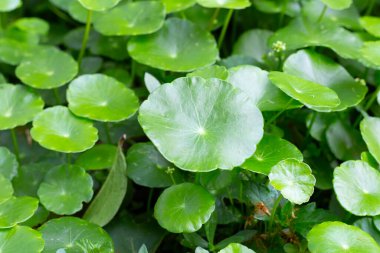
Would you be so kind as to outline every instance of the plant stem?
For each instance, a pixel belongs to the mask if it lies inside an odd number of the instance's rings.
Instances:
[[[370,0],[368,4],[367,9],[365,13],[366,16],[370,15],[372,11],[375,4],[376,0]]]
[[[68,153],[66,155],[66,161],[67,165],[70,165],[71,163],[71,155],[72,154]]]
[[[86,25],[84,34],[83,36],[82,45],[78,58],[78,65],[80,69],[81,65],[81,64],[86,50],[89,37],[89,36],[91,29],[92,11],[90,10],[88,10],[87,15]]]
[[[56,102],[57,104],[61,104],[62,103],[60,97],[59,98],[58,88],[54,88],[56,89],[53,89],[54,96],[56,100]]]
[[[325,4],[320,15],[317,21],[317,23],[320,23],[322,20],[327,10],[327,6]]]
[[[107,122],[104,123],[105,126],[105,130],[107,141],[109,144],[112,144],[112,141],[110,133],[109,123]]]
[[[19,147],[16,133],[14,129],[11,129],[11,133],[12,141],[14,148],[14,152],[19,165],[20,167],[21,163],[19,152]]]
[[[173,185],[176,185],[176,182],[174,178],[173,173],[169,173],[171,179],[173,183]]]
[[[229,23],[233,14],[234,9],[230,9],[226,17],[221,33],[218,41],[218,45],[219,49],[220,49],[223,43],[227,30],[227,29],[229,25]]]
[[[147,202],[147,211],[149,214],[151,207],[151,203],[153,195],[154,189],[155,188],[150,188],[150,189]]]
[[[275,202],[273,207],[272,210],[269,223],[269,231],[273,231],[272,230],[273,225],[276,212],[279,205],[282,199],[282,195],[280,194]]]
[[[211,31],[213,27],[215,20],[217,20],[218,17],[220,12],[220,8],[217,8],[214,13],[210,21],[209,22],[208,26],[208,30]]]
[[[373,92],[368,100],[369,101],[365,104],[364,109],[366,111],[371,108],[371,107],[376,100],[377,97],[380,91],[380,86],[379,84],[374,92]]]
[[[136,63],[131,57],[131,80],[130,82],[132,86],[134,83],[134,82],[136,75]]]
[[[280,111],[266,122],[267,126],[268,125],[278,118],[281,114],[287,110],[289,105],[290,105],[293,99],[291,98],[289,101],[281,111]]]

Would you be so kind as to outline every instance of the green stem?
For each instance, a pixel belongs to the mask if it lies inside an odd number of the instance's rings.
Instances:
[[[288,0],[285,0],[283,3],[280,16],[279,23],[279,28],[283,27],[282,26],[285,14],[287,5],[288,5]]]
[[[265,123],[268,125],[278,118],[281,114],[287,110],[289,105],[290,105],[293,100],[292,97],[286,105],[285,105],[284,109],[283,109],[276,114]]]
[[[365,13],[366,16],[370,15],[374,7],[376,0],[370,0],[368,4],[367,9]]]
[[[131,57],[131,80],[130,82],[132,86],[134,83],[134,82],[136,75],[136,63]]]
[[[56,100],[57,105],[58,104],[61,104],[62,103],[58,92],[58,88],[54,88],[56,89],[53,89],[54,96]]]
[[[71,155],[72,154],[68,153],[66,155],[66,161],[67,165],[70,165],[71,163]]]
[[[219,49],[220,49],[223,43],[227,30],[227,29],[229,25],[229,23],[233,14],[234,9],[230,9],[226,17],[221,33],[218,41],[218,45]]]
[[[323,9],[317,21],[317,23],[320,23],[322,20],[327,10],[327,6],[325,4],[323,8]]]
[[[112,142],[111,136],[110,134],[110,130],[109,123],[107,122],[104,123],[105,127],[105,131],[108,144],[111,144]]]
[[[276,212],[282,199],[282,196],[281,193],[275,202],[273,207],[272,210],[269,222],[269,231],[272,231],[272,229],[275,217]]]
[[[215,19],[216,21],[218,17],[220,12],[220,8],[217,8],[214,13],[208,25],[208,30],[211,31],[215,22]]]
[[[313,126],[316,120],[317,114],[316,112],[312,112],[312,116],[310,122],[310,123],[307,127],[307,131],[306,140],[310,135],[310,133]]]
[[[14,148],[14,152],[19,165],[20,167],[21,163],[19,149],[19,147],[16,133],[14,129],[11,129],[11,133],[12,141]]]
[[[366,111],[371,108],[371,107],[376,100],[377,97],[380,91],[380,86],[379,84],[374,92],[373,92],[368,100],[368,101],[364,107],[365,112]]]
[[[80,69],[81,65],[83,58],[84,57],[87,46],[88,41],[91,29],[92,11],[90,10],[88,10],[87,15],[86,25],[84,34],[82,42],[82,46],[78,57],[78,65]]]
[[[176,185],[176,182],[174,178],[173,173],[169,173],[171,179],[174,185]]]
[[[154,188],[150,188],[150,189],[147,202],[147,211],[149,214],[151,207],[151,203],[153,195]]]

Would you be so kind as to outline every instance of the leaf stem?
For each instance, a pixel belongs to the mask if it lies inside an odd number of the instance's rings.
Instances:
[[[151,207],[151,203],[153,195],[154,189],[155,188],[150,188],[150,189],[147,202],[147,211],[149,214]]]
[[[317,23],[320,23],[325,15],[325,14],[327,10],[327,6],[325,4],[322,10],[320,15],[317,20]]]
[[[371,108],[371,107],[376,100],[377,97],[380,91],[380,86],[379,84],[374,92],[373,92],[368,100],[369,101],[365,104],[364,109],[366,111]]]
[[[278,118],[281,114],[287,110],[289,105],[290,105],[293,100],[292,98],[291,98],[288,103],[287,103],[283,109],[276,114],[265,123],[268,125],[272,123],[272,122]]]
[[[376,0],[369,0],[369,1],[366,12],[365,13],[366,16],[370,15],[372,11],[375,4]]]
[[[282,195],[280,193],[278,197],[276,200],[272,209],[272,210],[269,222],[269,231],[273,231],[272,230],[273,225],[276,212],[282,199]]]
[[[70,165],[71,163],[71,154],[70,153],[66,153],[66,161],[67,165]]]
[[[107,141],[110,145],[112,142],[111,136],[110,134],[110,130],[109,123],[107,122],[104,123],[105,129],[106,137],[107,139]]]
[[[221,33],[219,37],[218,44],[219,49],[220,49],[223,43],[227,30],[230,21],[234,11],[233,9],[230,9],[226,17]]]
[[[173,185],[176,185],[176,182],[174,178],[173,173],[169,173],[171,179],[173,183]]]
[[[21,163],[19,149],[19,147],[17,137],[15,130],[15,129],[12,128],[11,130],[12,144],[13,142],[14,151],[17,161],[20,167]]]
[[[59,96],[58,89],[59,88],[54,88],[56,89],[53,89],[54,96],[57,104],[61,104],[62,102]]]
[[[83,36],[82,45],[78,58],[78,65],[80,69],[83,58],[84,57],[87,46],[88,41],[90,32],[91,30],[92,12],[91,10],[88,10],[87,15],[85,31]]]
[[[209,22],[208,26],[208,30],[211,31],[215,22],[215,19],[216,21],[218,17],[220,12],[220,8],[217,8],[213,14],[213,15],[210,21]]]

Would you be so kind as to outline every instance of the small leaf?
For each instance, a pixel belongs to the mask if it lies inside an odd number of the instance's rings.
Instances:
[[[243,245],[236,243],[231,243],[225,248],[219,251],[218,253],[254,253],[256,252]]]
[[[202,6],[204,7],[211,8],[218,8],[237,9],[243,9],[250,6],[251,4],[249,0],[222,0],[224,1],[216,0],[197,0],[197,3]]]
[[[321,0],[322,2],[332,9],[340,10],[348,8],[352,3],[354,1],[350,0]]]
[[[29,227],[23,226],[17,226],[10,229],[4,229],[0,230],[0,248],[2,253],[23,253],[28,252],[39,253],[43,251],[44,245],[44,241],[40,232],[36,231]]]
[[[49,23],[42,19],[33,17],[31,18],[22,18],[15,21],[11,26],[11,27],[15,27],[23,31],[40,35],[47,35],[47,34],[49,30]]]
[[[310,197],[314,191],[314,187],[316,180],[312,174],[312,171],[308,165],[300,161],[293,159],[288,159],[280,162],[273,167],[269,175],[270,182],[273,187],[280,191],[284,197],[293,203],[297,204],[301,204],[309,201]]]
[[[23,86],[19,85],[4,84],[0,84],[0,130],[12,129],[13,128],[24,125],[32,120],[38,113],[42,111],[44,104],[43,100],[36,94],[30,90]]]
[[[380,172],[371,167],[368,163],[361,161],[349,161],[345,162],[335,169],[333,182],[336,195],[339,202],[346,210],[358,216],[374,216],[380,214],[380,186],[378,183],[380,179]]]
[[[6,147],[0,147],[0,175],[1,175],[10,180],[12,180],[17,174],[18,163],[15,155],[9,151]]]
[[[138,252],[139,253],[149,253],[147,248],[144,243],[140,248]]]
[[[91,252],[112,253],[114,252],[112,240],[106,232],[99,226],[75,217],[63,217],[65,218],[52,219],[39,228],[39,230],[42,234],[45,244],[44,253],[53,253],[60,252],[60,250],[64,250],[64,252]]]
[[[341,222],[324,222],[314,227],[309,233],[307,237],[309,250],[313,253],[335,253],[339,252],[354,253],[369,253],[380,252],[380,248],[379,247],[372,237],[360,229],[354,226],[348,225]]]
[[[61,106],[57,106],[46,109],[38,114],[33,122],[33,127],[30,132],[33,139],[39,143],[42,146],[48,149],[60,152],[70,153],[81,152],[91,148],[98,139],[97,130],[90,121],[77,117],[70,112],[68,108]]]
[[[93,188],[92,190],[93,182],[91,176],[85,172],[83,168],[73,165],[60,165],[50,170],[46,175],[38,190],[38,195],[42,204],[43,204],[45,208],[57,214],[66,215],[71,215],[82,209],[82,202],[89,202],[93,195]]]
[[[12,11],[16,9],[22,5],[22,1],[20,0],[2,0],[0,3],[0,12],[8,12]]]
[[[201,77],[205,79],[213,78],[217,78],[223,80],[227,80],[229,73],[227,69],[223,66],[216,65],[213,65],[201,68],[200,68],[195,71],[188,74],[187,73],[187,77]]]
[[[78,0],[83,6],[89,10],[98,11],[104,11],[110,9],[118,4],[121,0]]]
[[[189,233],[194,232],[200,229],[202,225],[208,221],[215,208],[215,200],[213,196],[201,186],[189,183],[182,183],[184,184],[175,185],[163,191],[156,203],[154,211],[154,216],[162,227],[173,233]]]
[[[6,201],[12,197],[14,191],[12,185],[12,184],[9,179],[5,178],[4,176],[0,174],[0,204]],[[0,211],[2,211],[1,208]],[[1,218],[1,214],[0,216]]]
[[[108,169],[112,167],[116,153],[117,153],[117,147],[113,145],[105,144],[99,144],[88,150],[84,152],[79,155],[75,162],[75,164],[87,170],[95,170]]]
[[[236,249],[234,248],[240,249],[240,247],[236,245],[234,244],[242,243],[250,240],[254,237],[257,232],[258,231],[250,230],[242,230],[237,233],[221,241],[216,245],[215,246],[216,249],[219,249],[227,247],[227,250]],[[230,247],[228,246],[232,244],[233,244],[236,246]],[[248,252],[244,251],[242,253],[250,253],[252,252]],[[231,252],[229,251],[225,251],[229,253]],[[239,253],[241,253],[242,252],[236,251]],[[236,252],[234,251],[232,251],[232,253]],[[220,251],[218,252],[222,252],[224,251]]]
[[[380,19],[379,17],[371,16],[365,16],[360,18],[360,22],[364,29],[373,36],[380,37]]]
[[[126,173],[127,166],[126,163],[122,148],[122,142],[120,142],[114,160],[112,167],[107,177],[100,190],[86,211],[83,217],[85,220],[103,227],[104,226],[111,221],[118,211],[121,205],[125,195],[127,191],[127,182],[128,184]]]
[[[362,56],[358,59],[364,64],[372,68],[380,69],[380,59],[379,61],[380,53],[380,41],[366,41],[368,42],[364,42],[364,43],[360,50],[360,56]]]
[[[361,135],[362,133],[363,138],[367,145],[370,152],[374,157],[379,164],[380,162],[380,138],[379,134],[380,130],[380,118],[370,117],[366,117],[368,118],[363,119],[360,125]]]
[[[34,214],[38,207],[38,199],[30,197],[11,197],[7,201],[0,203],[0,229],[5,228],[10,228],[14,226],[19,223],[26,221],[28,219]]]
[[[147,72],[144,75],[144,82],[147,89],[150,93],[151,93],[158,88],[161,84],[153,75]]]
[[[176,12],[184,10],[192,6],[196,3],[196,0],[161,0],[165,7],[166,11],[166,12],[170,13],[171,12]]]
[[[371,235],[373,239],[375,239],[378,244],[380,244],[380,232],[376,227],[374,224],[373,218],[367,217],[363,218],[361,218],[357,220],[353,223],[353,225],[361,229]]]

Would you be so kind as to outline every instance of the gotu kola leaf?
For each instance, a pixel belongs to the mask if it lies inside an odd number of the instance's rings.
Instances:
[[[201,67],[213,64],[218,59],[218,51],[214,37],[210,34],[189,21],[183,20],[176,18],[171,18],[166,20],[162,28],[156,33],[149,35],[144,35],[133,37],[128,43],[128,52],[134,60],[147,65],[164,70],[183,72],[191,71]]]
[[[200,229],[202,225],[208,221],[215,208],[215,199],[210,193],[201,186],[190,183],[184,183],[182,184],[172,186],[163,191],[156,203],[154,210],[154,215],[160,225],[164,228],[173,233],[189,233],[194,232]]]
[[[0,175],[2,175],[6,178],[10,180],[14,178],[15,177],[17,173],[18,163],[15,155],[8,150],[8,149],[4,147],[0,147]]]
[[[225,248],[219,251],[218,253],[254,253],[256,252],[243,245],[236,243],[231,243]]]
[[[26,196],[24,197],[12,197],[5,201],[0,204],[0,229],[6,228],[10,228],[18,224],[27,220],[34,214],[38,207],[38,199]]]
[[[354,1],[350,0],[321,0],[322,2],[332,9],[340,10],[348,8],[352,3]]]
[[[361,17],[360,22],[364,29],[373,36],[380,37],[380,19],[379,17],[369,16],[363,16],[365,17]]]
[[[177,12],[183,10],[184,10],[192,6],[196,3],[196,0],[162,0],[163,5],[164,3],[165,8],[168,13],[173,12]]]
[[[29,227],[23,226],[16,226],[10,229],[4,229],[0,230],[0,248],[2,253],[23,253],[28,252],[39,253],[43,251],[44,245],[44,241],[40,232],[36,231]]]
[[[380,118],[372,117],[368,117],[364,119],[363,119],[360,125],[360,128],[362,136],[367,145],[370,152],[379,164],[380,162],[380,135],[379,137],[380,129]]]
[[[360,56],[359,60],[365,65],[372,68],[380,69],[380,59],[379,61],[380,53],[380,41],[368,41],[363,43],[363,45],[360,49]]]
[[[192,171],[210,171],[218,168],[225,169],[230,169],[241,164],[254,153],[257,144],[263,136],[263,118],[260,112],[243,92],[224,81],[217,79],[205,79],[197,77],[191,78],[179,78],[172,83],[163,85],[150,95],[140,108],[139,121],[144,131],[165,158],[181,169]]]
[[[202,6],[209,8],[218,8],[237,9],[243,9],[250,6],[251,4],[249,0],[197,0],[197,3]]]
[[[120,207],[126,193],[127,189],[126,163],[122,148],[123,139],[119,144],[114,160],[113,165],[108,175],[106,180],[103,184],[100,190],[86,211],[83,217],[86,220],[97,225],[102,226],[106,225],[116,214]]]
[[[0,3],[0,12],[7,12],[12,11],[21,6],[22,5],[22,1],[20,0],[2,0]]]
[[[113,164],[115,156],[117,152],[117,147],[113,145],[105,144],[99,144],[79,155],[75,162],[75,164],[87,170],[98,170],[111,168]]]
[[[14,191],[12,185],[12,184],[9,179],[5,178],[4,176],[0,174],[0,204],[11,198],[11,195],[12,197]]]
[[[94,11],[104,11],[110,9],[118,4],[121,0],[78,0],[86,9]]]

